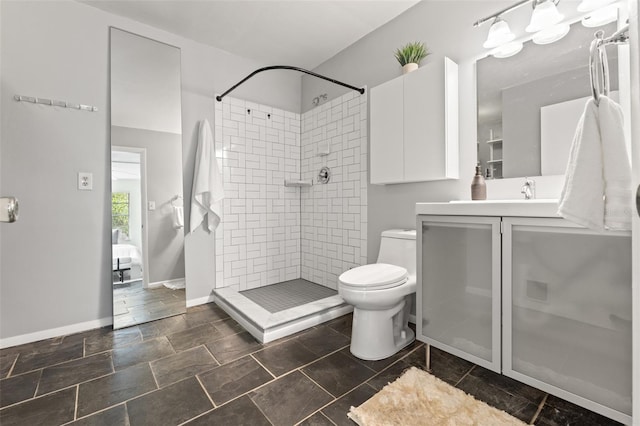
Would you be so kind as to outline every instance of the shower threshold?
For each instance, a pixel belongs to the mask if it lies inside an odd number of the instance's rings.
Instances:
[[[298,332],[328,321],[353,311],[353,307],[345,303],[341,297],[335,291],[302,279],[298,279],[240,292],[229,287],[214,290],[214,302],[248,331],[252,335],[263,344]],[[316,295],[316,300],[312,300],[305,303],[304,297],[300,298],[299,295],[292,294],[290,300],[285,300],[287,290],[293,288],[306,288]]]

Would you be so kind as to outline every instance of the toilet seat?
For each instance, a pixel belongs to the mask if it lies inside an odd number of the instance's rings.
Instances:
[[[339,280],[340,284],[353,289],[364,290],[379,290],[392,288],[404,284],[408,279],[408,272],[405,268],[395,265],[380,263],[375,263],[357,267],[347,271],[340,275]]]

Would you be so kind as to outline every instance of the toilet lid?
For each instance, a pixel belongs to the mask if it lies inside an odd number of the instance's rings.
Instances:
[[[406,269],[399,266],[381,263],[376,263],[362,266],[349,270],[340,275],[339,280],[341,284],[364,289],[374,289],[391,288],[402,284],[407,281],[408,273]]]

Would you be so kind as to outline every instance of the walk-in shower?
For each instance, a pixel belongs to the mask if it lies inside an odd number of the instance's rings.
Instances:
[[[259,340],[265,342],[282,337],[350,312],[352,308],[344,303],[337,293],[338,276],[346,270],[366,263],[367,191],[367,96],[353,91],[302,114],[295,113],[226,96],[215,105],[215,141],[218,158],[222,165],[225,194],[221,224],[216,231],[216,278],[215,301]],[[323,167],[331,168],[330,179],[325,183],[319,183],[318,174]],[[285,181],[301,183],[297,185],[285,185]]]

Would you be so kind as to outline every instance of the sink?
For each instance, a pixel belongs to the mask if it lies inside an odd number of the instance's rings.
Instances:
[[[416,203],[416,214],[447,215],[486,216],[505,216],[528,217],[557,217],[558,199],[509,199],[505,200],[454,200],[449,202],[431,203]]]

